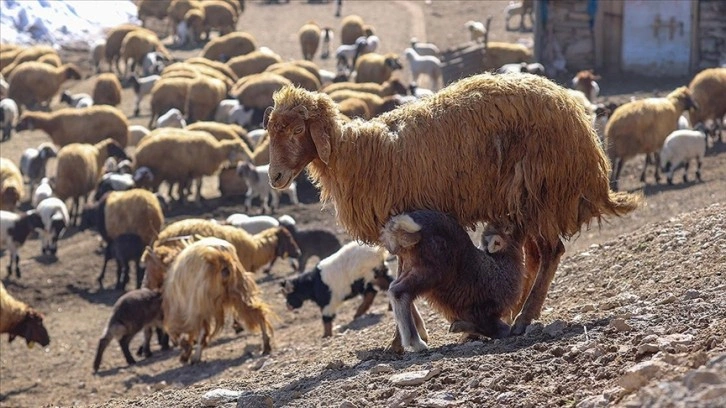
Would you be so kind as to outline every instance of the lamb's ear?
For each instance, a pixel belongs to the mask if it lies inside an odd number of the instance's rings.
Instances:
[[[269,106],[268,106],[265,111],[263,117],[263,127],[266,131],[268,124],[270,115],[273,110],[273,107]]]
[[[309,122],[309,128],[311,136],[320,160],[327,165],[329,162],[331,152],[330,135],[323,122],[319,120]]]

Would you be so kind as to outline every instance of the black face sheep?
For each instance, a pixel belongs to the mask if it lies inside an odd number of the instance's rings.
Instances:
[[[7,266],[8,278],[12,273],[12,266],[15,265],[15,273],[17,278],[21,277],[19,265],[19,256],[18,252],[27,239],[31,232],[37,229],[43,229],[43,223],[39,214],[36,211],[32,210],[22,215],[7,211],[0,211],[0,249],[9,251],[10,260]]]
[[[388,275],[384,265],[384,260],[387,254],[383,248],[370,246],[351,241],[332,255],[320,261],[315,268],[292,279],[281,283],[289,310],[300,308],[305,300],[312,300],[321,308],[324,331],[324,337],[332,336],[332,322],[340,306],[344,301],[360,295],[364,296],[363,301],[355,313],[354,319],[364,314],[370,307],[377,292],[373,284],[381,277],[382,289],[386,290],[390,281],[384,278]]]
[[[532,320],[538,317],[564,248],[561,238],[571,238],[586,224],[606,216],[619,216],[635,210],[642,200],[637,195],[610,192],[608,181],[609,164],[601,148],[587,112],[563,88],[544,78],[528,74],[500,75],[481,74],[464,79],[441,90],[433,97],[410,103],[365,122],[358,120],[343,124],[333,101],[327,95],[286,87],[276,94],[274,107],[267,122],[270,145],[270,180],[274,188],[284,188],[306,167],[311,180],[321,189],[321,200],[334,203],[338,219],[352,237],[370,243],[379,243],[380,230],[392,215],[421,208],[435,209],[453,215],[465,227],[474,227],[478,221],[496,221],[512,225],[524,235],[538,255],[526,257],[538,270],[537,281],[512,331],[520,335]],[[441,149],[442,137],[451,142]],[[532,121],[531,112],[542,112]]]
[[[46,254],[55,256],[57,252],[57,246],[58,240],[69,224],[69,215],[67,207],[63,201],[55,197],[48,197],[37,204],[36,211],[40,215],[43,225],[43,227],[40,233],[42,245],[42,255]]]
[[[34,191],[34,185],[46,176],[46,166],[49,159],[57,156],[57,149],[50,143],[45,142],[40,144],[37,148],[29,148],[24,151],[20,159],[19,167],[22,175],[28,179],[29,191]]]
[[[619,176],[625,161],[638,154],[645,154],[645,165],[640,178],[640,182],[645,182],[646,171],[650,163],[655,167],[655,175],[656,181],[660,181],[659,156],[660,150],[666,137],[677,128],[679,118],[683,112],[695,106],[688,88],[680,87],[669,94],[664,98],[647,98],[626,103],[620,106],[611,116],[605,127],[605,147],[613,167],[611,182],[613,189],[617,190]]]
[[[16,299],[9,294],[1,281],[0,284],[0,333],[9,333],[9,342],[11,342],[18,336],[25,338],[27,346],[30,347],[37,343],[44,347],[50,343],[50,339],[46,328],[43,324],[43,316],[38,312],[30,307],[26,304]]]
[[[523,237],[519,231],[512,235],[497,230],[498,238],[490,246],[495,250],[493,254],[477,249],[466,232],[453,217],[435,211],[421,210],[402,214],[391,218],[382,231],[381,238],[385,246],[391,253],[399,256],[399,272],[389,289],[401,343],[393,345],[418,351],[428,348],[422,337],[427,338],[426,330],[421,321],[414,319],[413,301],[421,295],[452,324],[450,331],[481,335],[496,338],[509,336],[510,326],[500,319],[515,306],[521,292],[524,266],[522,253]]]
[[[100,339],[93,365],[94,372],[98,372],[104,351],[114,338],[118,341],[127,363],[131,365],[136,363],[129,349],[130,342],[139,331],[144,330],[144,340],[143,345],[139,351],[139,355],[143,353],[145,357],[151,356],[150,341],[153,328],[161,327],[163,323],[162,296],[159,292],[143,288],[130,291],[121,296],[114,305],[112,314]]]
[[[60,99],[60,103],[67,103],[70,107],[79,108],[88,107],[94,105],[94,100],[89,94],[83,93],[72,94],[70,91],[66,90],[61,93]]]

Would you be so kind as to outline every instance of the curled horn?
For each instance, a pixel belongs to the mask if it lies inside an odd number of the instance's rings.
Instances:
[[[265,111],[263,117],[263,127],[266,131],[267,130],[268,122],[269,122],[269,118],[273,110],[274,109],[270,106],[268,106]]]

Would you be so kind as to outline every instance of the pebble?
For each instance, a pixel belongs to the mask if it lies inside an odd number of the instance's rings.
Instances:
[[[663,363],[656,361],[646,361],[637,364],[627,370],[626,374],[621,377],[618,383],[621,387],[628,391],[634,391],[640,388],[654,378],[660,373]]]
[[[440,373],[442,371],[438,368],[434,368],[430,370],[425,370],[396,374],[390,377],[390,381],[395,385],[403,386],[418,385],[422,384]]]
[[[690,372],[686,374],[683,380],[684,385],[691,391],[696,390],[700,386],[704,384],[712,384],[710,385],[722,384],[726,379],[722,378],[717,371],[713,370],[705,369],[698,369]]]
[[[614,328],[616,331],[621,332],[627,332],[632,330],[632,328],[624,319],[620,318],[617,318],[610,321],[609,326]]]
[[[371,374],[387,373],[392,372],[395,370],[390,365],[386,364],[378,364],[370,369]]]
[[[596,310],[596,308],[594,304],[585,304],[587,305],[583,305],[580,310],[582,312],[591,312]]]
[[[525,331],[525,335],[530,336],[536,336],[542,333],[544,327],[542,323],[538,322],[534,323],[533,323],[526,327]]]
[[[567,322],[558,319],[544,327],[543,332],[551,337],[558,337],[562,335],[567,327]]]
[[[201,397],[201,401],[203,406],[209,407],[213,407],[230,402],[234,402],[239,398],[242,393],[240,391],[236,391],[225,389],[216,389],[207,392]]]
[[[347,400],[345,400],[340,404],[339,408],[357,408],[357,405]]]
[[[241,395],[237,401],[237,408],[273,408],[273,399],[268,395],[248,394],[244,394],[246,395]]]
[[[687,300],[697,299],[702,297],[702,295],[698,290],[692,289],[690,289],[686,291],[684,295],[684,299]]]
[[[647,343],[645,344],[641,344],[638,348],[636,352],[636,356],[639,356],[647,354],[652,354],[657,352],[660,350],[657,344]]]
[[[438,392],[420,402],[419,406],[433,408],[442,408],[449,407],[461,404],[461,402],[456,400],[455,396],[449,392]]]

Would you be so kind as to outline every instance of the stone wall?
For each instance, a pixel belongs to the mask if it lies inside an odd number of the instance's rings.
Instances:
[[[547,2],[548,13],[546,25],[543,29],[545,33],[551,32],[553,37],[558,43],[568,71],[576,71],[584,69],[590,69],[594,67],[595,61],[593,32],[590,28],[590,17],[587,11],[587,1],[579,0],[559,0]],[[552,38],[545,34],[546,39]]]
[[[726,63],[726,3],[722,0],[700,0],[699,7],[698,36],[697,46],[698,48],[698,60],[695,65],[698,71],[706,68],[720,66]]]

